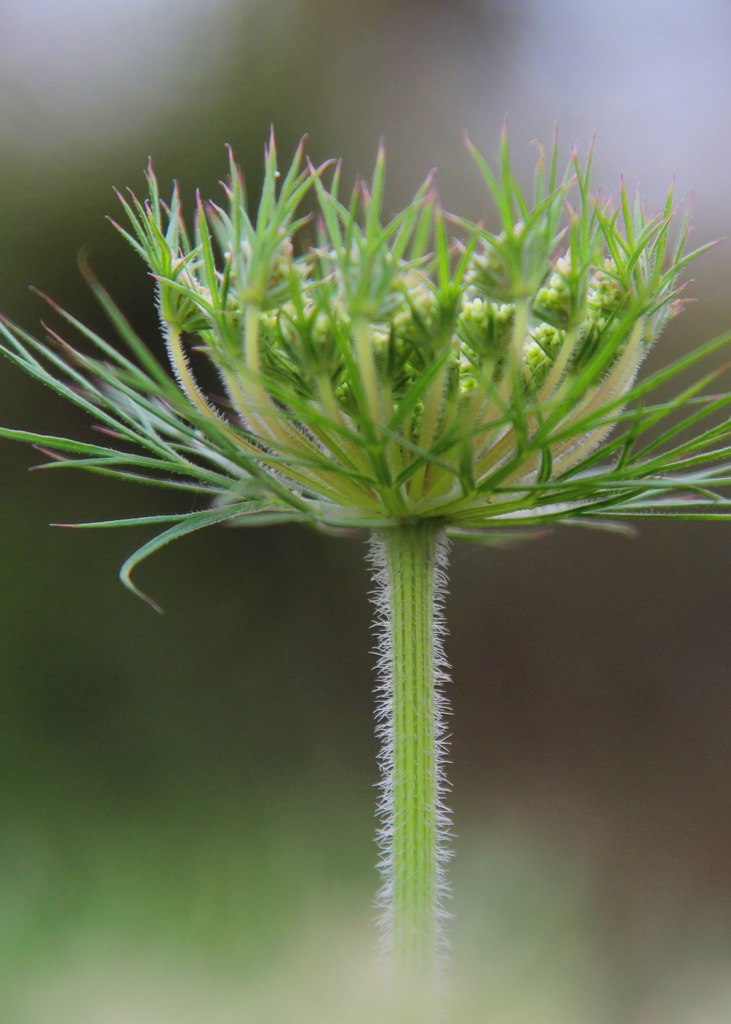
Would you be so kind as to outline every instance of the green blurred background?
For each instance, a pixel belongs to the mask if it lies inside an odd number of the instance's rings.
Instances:
[[[165,550],[139,572],[139,581],[167,610],[161,619],[116,583],[118,566],[146,533],[50,530],[47,524],[177,510],[180,499],[70,472],[27,474],[34,452],[4,443],[0,508],[0,1020],[5,1024],[339,1024],[378,1021],[370,902],[377,883],[372,840],[376,745],[372,733],[372,642],[364,539],[334,540],[295,529],[209,530]],[[621,172],[656,204],[674,172],[682,198],[696,190],[694,241],[729,233],[731,15],[725,4],[618,0],[609,7],[572,0],[360,0],[106,0],[4,0],[0,6],[0,309],[32,331],[49,311],[26,288],[31,282],[98,329],[111,334],[80,279],[75,260],[82,247],[137,329],[158,345],[150,278],[103,217],[119,215],[111,185],[140,188],[148,153],[165,188],[176,177],[189,204],[196,187],[214,196],[230,141],[255,196],[269,124],[274,123],[285,160],[305,132],[313,160],[343,155],[347,174],[370,170],[379,136],[386,138],[393,210],[436,164],[446,207],[475,216],[488,208],[461,140],[465,129],[491,159],[506,114],[517,164],[527,175],[537,137],[549,142],[557,122],[566,153],[576,138],[585,151],[597,129],[596,182],[615,189]],[[731,689],[729,685],[731,530],[722,525],[646,523],[638,540],[569,529],[506,552],[454,548],[449,602],[454,810],[452,1020],[465,1024],[723,1024],[731,1015]],[[728,244],[699,261],[689,293],[699,300],[671,325],[652,357],[655,366],[731,323]],[[6,364],[0,368],[2,425],[88,436],[84,418]]]

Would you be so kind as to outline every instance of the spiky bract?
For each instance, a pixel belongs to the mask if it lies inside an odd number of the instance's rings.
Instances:
[[[573,155],[562,178],[557,172],[556,149],[548,162],[541,153],[531,194],[521,190],[513,174],[504,137],[499,176],[472,150],[499,213],[498,229],[444,215],[430,177],[406,209],[390,219],[384,217],[384,152],[380,149],[370,189],[360,182],[346,204],[339,199],[340,166],[316,168],[304,163],[301,145],[287,174],[279,176],[273,138],[266,152],[264,187],[256,215],[248,211],[241,175],[232,159],[222,207],[199,199],[192,234],[184,224],[177,188],[166,205],[150,167],[146,201],[121,197],[130,223],[122,232],[147,264],[155,280],[161,324],[173,377],[135,332],[88,270],[88,278],[130,351],[126,355],[61,310],[62,316],[98,350],[91,356],[53,335],[46,344],[8,323],[0,324],[9,358],[90,413],[112,436],[107,446],[11,430],[2,433],[50,449],[59,464],[201,492],[207,507],[194,513],[123,521],[175,523],[126,562],[122,576],[159,545],[202,526],[226,520],[249,524],[295,520],[323,528],[382,528],[429,518],[451,534],[493,542],[510,529],[559,519],[590,522],[653,511],[725,515],[726,501],[712,489],[725,481],[727,425],[703,427],[703,418],[728,405],[729,397],[697,398],[710,376],[657,405],[644,397],[728,338],[717,339],[636,385],[637,368],[678,304],[677,275],[696,253],[684,255],[687,217],[671,241],[672,191],[660,215],[648,218],[639,200],[631,205],[623,186],[617,202],[590,194],[590,168]],[[206,395],[196,379],[196,361],[206,357],[218,371],[225,397]],[[680,408],[683,417],[644,441],[645,432]],[[674,439],[687,426],[697,433],[682,444]],[[309,201],[315,208],[314,220],[301,212]]]

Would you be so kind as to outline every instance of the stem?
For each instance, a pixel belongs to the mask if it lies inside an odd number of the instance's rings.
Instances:
[[[367,405],[367,411],[370,418],[377,423],[382,422],[381,399],[372,342],[370,325],[364,318],[357,318],[353,326],[356,356],[357,361]]]
[[[449,678],[441,641],[444,630],[442,608],[446,585],[446,545],[437,524],[426,521],[373,532],[371,549],[376,588],[374,595],[380,639],[380,687],[376,729],[382,744],[379,757],[382,770],[380,812],[382,823],[378,837],[381,850],[380,868],[383,881],[378,903],[382,910],[384,945],[395,980],[405,994],[433,989],[443,940],[441,932],[442,904],[445,893],[444,866],[448,817],[443,801],[445,784],[443,771],[445,698],[440,685]]]

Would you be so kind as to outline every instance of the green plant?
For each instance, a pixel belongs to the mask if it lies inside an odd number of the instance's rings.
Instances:
[[[574,153],[563,176],[558,175],[556,146],[547,162],[541,152],[531,195],[514,178],[504,136],[499,175],[470,147],[499,215],[499,231],[444,214],[430,178],[402,213],[383,218],[385,152],[380,149],[370,188],[360,183],[345,202],[339,198],[340,167],[305,165],[301,145],[287,173],[280,179],[273,138],[267,150],[263,191],[256,215],[249,212],[239,171],[232,158],[223,207],[199,200],[192,235],[183,221],[177,188],[165,204],[149,167],[147,200],[120,196],[129,222],[121,231],[154,276],[170,372],[135,332],[87,267],[84,273],[127,349],[126,353],[53,305],[88,344],[86,352],[49,330],[45,343],[3,320],[3,350],[11,361],[89,413],[110,438],[104,445],[6,428],[1,435],[38,445],[52,456],[49,462],[198,494],[203,509],[81,526],[166,525],[126,561],[120,577],[137,594],[131,570],[164,544],[211,524],[258,525],[293,521],[328,532],[370,530],[381,648],[378,727],[382,743],[381,849],[383,930],[389,961],[408,994],[431,986],[441,949],[447,823],[442,766],[445,662],[442,641],[447,538],[497,545],[553,522],[611,527],[647,514],[727,519],[729,502],[718,490],[729,483],[729,395],[703,395],[717,370],[665,393],[704,357],[727,344],[731,334],[713,340],[636,383],[637,369],[666,322],[680,308],[678,274],[702,250],[686,254],[687,214],[675,232],[672,191],[659,215],[651,217],[621,189],[617,202],[590,194],[591,156],[584,166]],[[196,360],[212,362],[225,390],[225,401],[205,395],[196,378]],[[300,207],[313,197],[316,205],[314,228]]]

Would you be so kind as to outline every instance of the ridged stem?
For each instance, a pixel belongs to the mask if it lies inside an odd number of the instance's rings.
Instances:
[[[386,955],[401,996],[417,991],[421,998],[435,986],[443,940],[440,926],[444,893],[445,838],[448,822],[443,800],[444,713],[446,709],[441,684],[448,676],[442,647],[446,546],[438,527],[430,521],[378,531],[373,533],[372,554],[377,589],[374,595],[381,637],[378,719],[382,780],[380,845],[383,886],[378,900],[383,912],[383,936]]]

